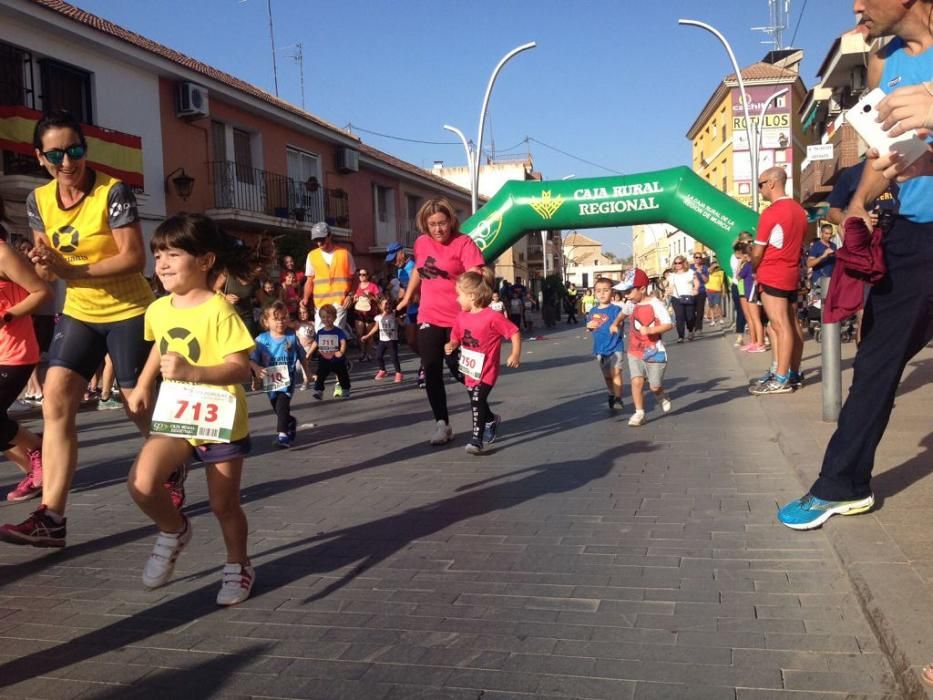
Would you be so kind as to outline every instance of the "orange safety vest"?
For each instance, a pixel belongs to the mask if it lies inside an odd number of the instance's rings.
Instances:
[[[351,288],[352,278],[349,253],[345,248],[335,247],[330,265],[325,261],[322,250],[318,248],[310,252],[308,258],[314,272],[313,285],[313,300],[315,307],[319,308],[325,304],[341,305]]]

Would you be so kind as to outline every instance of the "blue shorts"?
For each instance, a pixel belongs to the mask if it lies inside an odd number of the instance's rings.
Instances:
[[[707,299],[708,305],[713,306],[720,305],[722,300],[722,292],[715,292],[707,291]]]
[[[122,389],[134,388],[150,353],[152,342],[144,339],[144,313],[129,319],[104,323],[89,323],[63,314],[56,326],[49,351],[49,365],[67,368],[81,375],[86,381],[90,380],[104,361],[105,356],[109,354],[114,366],[115,378]]]
[[[248,434],[247,436],[239,440],[229,443],[210,443],[192,446],[195,460],[207,464],[211,464],[229,461],[236,459],[245,457],[251,450],[251,439]]]

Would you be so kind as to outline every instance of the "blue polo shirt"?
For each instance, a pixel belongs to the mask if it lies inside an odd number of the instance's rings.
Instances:
[[[814,284],[824,277],[831,277],[835,262],[835,256],[833,255],[822,261],[812,268],[811,275],[811,280]],[[831,240],[828,246],[823,243],[819,238],[811,244],[808,257],[819,258],[829,248],[834,251],[838,248]]]

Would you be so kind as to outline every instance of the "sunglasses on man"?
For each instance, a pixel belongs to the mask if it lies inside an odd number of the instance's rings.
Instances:
[[[51,164],[58,166],[62,164],[66,155],[73,161],[84,159],[87,150],[85,145],[81,144],[75,144],[62,149],[53,149],[41,153]]]

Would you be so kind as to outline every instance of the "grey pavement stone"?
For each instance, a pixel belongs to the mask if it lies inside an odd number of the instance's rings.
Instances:
[[[243,493],[258,581],[252,599],[235,609],[218,610],[214,603],[224,545],[207,505],[202,469],[194,468],[187,484],[195,539],[179,561],[174,582],[156,591],[143,591],[138,577],[153,541],[153,528],[128,499],[122,482],[141,440],[116,416],[82,412],[79,422],[83,448],[69,510],[70,545],[61,553],[0,546],[0,697],[155,698],[181,686],[180,697],[443,698],[732,698],[884,697],[901,688],[863,612],[864,592],[853,589],[826,533],[790,533],[773,522],[776,505],[800,491],[799,473],[785,455],[786,443],[763,402],[745,393],[743,372],[730,346],[716,338],[672,348],[668,379],[676,410],[667,416],[652,413],[643,429],[629,429],[625,412],[608,415],[586,344],[569,329],[535,344],[524,368],[503,374],[493,402],[505,418],[500,441],[480,460],[461,450],[469,419],[464,391],[448,386],[456,439],[448,448],[427,446],[430,418],[424,395],[407,384],[384,388],[359,375],[352,401],[315,403],[302,393],[293,404],[300,422],[317,422],[287,454],[268,446],[274,420],[263,395],[249,397],[257,449],[244,470]],[[915,531],[913,519],[892,513],[883,532],[859,526],[864,545],[844,550],[863,567],[910,562],[883,552],[891,542],[921,551],[933,544],[933,536]],[[20,519],[30,504],[5,507],[7,520]],[[933,585],[933,563],[919,580],[926,596]],[[0,466],[0,481],[14,483],[15,473]],[[803,439],[818,449],[812,430]]]

